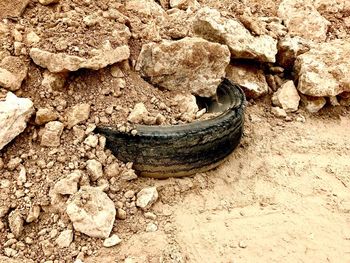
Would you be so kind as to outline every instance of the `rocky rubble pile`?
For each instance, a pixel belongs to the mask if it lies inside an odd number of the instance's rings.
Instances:
[[[159,196],[153,181],[140,179],[132,168],[132,163],[123,164],[105,149],[106,139],[93,133],[96,125],[115,125],[122,131],[130,131],[133,124],[141,123],[151,125],[177,124],[200,119],[205,112],[197,107],[195,96],[213,97],[222,78],[226,77],[241,85],[249,99],[271,96],[271,111],[276,116],[289,119],[299,108],[300,101],[308,112],[317,112],[327,104],[350,106],[349,58],[350,6],[347,0],[334,1],[330,0],[306,1],[282,0],[274,15],[266,16],[258,15],[249,8],[229,12],[204,5],[204,1],[188,0],[73,1],[65,0],[13,1],[3,0],[0,4],[0,157],[0,244],[0,254],[15,258],[26,258],[42,262],[57,262],[83,260],[84,256],[96,254],[100,246],[111,247],[119,244],[125,236],[120,230],[120,222],[138,220],[147,232],[157,231],[156,215],[151,211]],[[334,31],[334,21],[327,20],[330,10],[335,10],[344,21],[340,31]]]

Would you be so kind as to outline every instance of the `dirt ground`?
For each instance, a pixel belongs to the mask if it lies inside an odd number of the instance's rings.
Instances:
[[[318,115],[299,114],[299,119],[288,122],[271,118],[265,106],[260,104],[248,107],[245,136],[241,147],[223,164],[215,170],[197,176],[193,179],[183,179],[156,181],[156,185],[166,188],[175,184],[182,185],[183,194],[165,197],[153,208],[158,216],[158,232],[137,234],[117,248],[102,249],[97,257],[89,258],[87,262],[119,262],[124,258],[131,258],[136,262],[318,262],[350,262],[350,162],[349,110],[344,108],[334,109],[327,108]],[[169,204],[169,198],[174,200]],[[193,180],[200,183],[196,185]]]

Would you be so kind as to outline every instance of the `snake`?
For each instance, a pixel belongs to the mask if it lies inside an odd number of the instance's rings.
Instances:
[[[95,129],[95,133],[105,136],[106,140],[106,148],[110,150],[120,161],[133,163],[133,169],[139,172],[141,176],[156,178],[164,178],[189,176],[215,168],[225,160],[235,149],[239,144],[243,135],[244,117],[244,111],[246,99],[241,87],[224,77],[217,88],[216,97],[211,103],[207,103],[206,107],[208,112],[217,112],[216,116],[212,118],[204,120],[198,120],[190,123],[174,125],[154,126],[156,125],[136,125],[135,129],[137,133],[124,132],[112,127],[98,126]]]

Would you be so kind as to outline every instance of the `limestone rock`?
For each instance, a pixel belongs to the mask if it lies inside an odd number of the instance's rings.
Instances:
[[[140,207],[142,210],[146,210],[148,209],[157,201],[158,197],[158,192],[156,188],[157,187],[149,187],[141,190],[137,195],[136,206]]]
[[[272,98],[272,101],[274,105],[282,108],[287,112],[293,112],[298,110],[299,105],[300,97],[296,88],[293,81],[289,81],[285,82],[277,92],[275,92]]]
[[[6,56],[0,63],[0,86],[10,90],[12,91],[16,91],[17,90],[21,87],[22,81],[26,78],[28,70],[27,66],[20,58],[12,56]]]
[[[43,146],[52,147],[56,147],[60,145],[60,138],[62,134],[64,127],[63,123],[62,123],[58,121],[51,121],[46,124],[41,136],[41,145]]]
[[[129,181],[137,179],[138,177],[134,170],[132,169],[128,169],[124,171],[123,171],[120,176],[120,179],[125,181]]]
[[[5,101],[0,100],[0,150],[22,132],[23,132],[27,125],[27,122],[33,113],[34,112],[33,103],[31,100],[24,98],[19,98],[11,92],[8,92]]]
[[[220,12],[214,9],[204,7],[198,11],[194,19],[193,26],[194,33],[210,41],[217,42],[227,45],[231,52],[232,58],[252,59],[264,62],[275,62],[275,56],[277,53],[277,41],[270,36],[266,35],[254,36],[238,21],[234,19],[227,19],[221,16]]]
[[[86,167],[87,171],[90,176],[90,178],[92,181],[96,181],[98,179],[103,176],[103,172],[102,165],[99,161],[95,160],[88,160],[86,163]]]
[[[89,118],[90,114],[90,105],[86,103],[81,103],[83,104],[79,104],[69,109],[67,113],[67,125],[68,129],[71,129],[72,127],[85,121]]]
[[[64,230],[66,231],[62,231],[55,241],[59,248],[65,248],[69,247],[73,240],[73,230]]]
[[[240,63],[235,63],[229,65],[226,69],[226,77],[233,82],[238,84],[242,86],[247,97],[247,98],[251,98],[255,99],[268,93],[269,87],[266,80],[263,70],[258,68],[253,65]]]
[[[199,5],[199,3],[195,0],[170,0],[170,2],[169,3],[171,8],[188,9],[186,8],[193,7],[198,7]]]
[[[66,211],[70,219],[73,223],[74,229],[87,235],[91,237],[104,238],[108,238],[113,227],[114,221],[115,221],[116,211],[113,201],[106,194],[100,190],[92,187],[82,187],[72,198],[68,204]]]
[[[58,0],[39,0],[40,4],[44,5],[48,5],[57,3],[60,1]]]
[[[134,108],[131,112],[128,117],[128,121],[132,123],[138,124],[142,123],[145,118],[148,117],[149,113],[144,104],[142,103],[137,103],[134,107]]]
[[[119,235],[113,234],[112,236],[104,240],[103,245],[105,247],[112,247],[116,245],[117,245],[123,241],[117,236]]]
[[[63,195],[71,195],[75,194],[78,190],[78,183],[80,179],[82,176],[82,172],[78,170],[68,175],[64,178],[60,180],[55,184],[53,189],[53,193]]]
[[[272,107],[271,112],[271,113],[277,117],[282,118],[288,117],[287,116],[287,114],[285,110],[281,108],[277,107]]]
[[[37,125],[41,125],[49,122],[57,120],[59,116],[57,112],[56,113],[53,109],[47,108],[39,108],[36,113],[35,122]]]
[[[1,0],[0,3],[0,19],[2,19],[8,17],[20,17],[28,4],[29,4],[30,0]]]
[[[174,104],[175,102],[182,115],[181,116],[182,121],[183,120],[187,120],[191,121],[195,119],[196,115],[199,110],[199,108],[196,102],[196,97],[190,94],[178,94],[173,98]]]
[[[216,89],[225,73],[225,69],[229,62],[230,56],[228,48],[225,46],[198,38],[186,38],[176,41],[164,41],[159,44],[155,43],[150,43],[143,46],[139,57],[137,63],[136,69],[145,77],[149,77],[151,82],[169,90],[181,90],[188,91],[199,96],[208,97],[215,95]]]
[[[113,163],[105,167],[105,173],[108,178],[117,177],[121,172],[121,170],[118,163],[116,162]]]
[[[85,58],[77,56],[65,54],[66,53],[53,53],[43,50],[36,48],[32,48],[30,51],[30,56],[36,64],[44,68],[46,68],[51,72],[56,73],[72,71],[76,71],[82,68],[97,70],[129,58],[130,54],[129,46],[121,46],[114,49],[112,48],[109,42],[104,45],[103,49],[95,50],[94,55],[90,58]]]
[[[90,134],[92,135],[90,135],[84,140],[84,144],[85,144],[93,148],[97,147],[98,143],[98,136],[96,135]]]
[[[53,73],[47,70],[46,70],[43,74],[42,86],[48,89],[49,90],[59,90],[63,88],[66,82],[67,74],[65,73]]]
[[[301,95],[301,100],[305,107],[307,111],[308,111],[311,113],[315,113],[322,109],[325,105],[326,103],[326,99],[323,97],[314,97],[303,95]]]
[[[30,209],[26,219],[27,224],[28,223],[30,223],[38,219],[40,214],[41,209],[39,205],[32,205]]]
[[[293,37],[287,36],[287,37],[283,39],[278,42],[278,49],[277,60],[278,64],[287,69],[292,69],[295,61],[298,56],[310,50],[312,43],[302,38],[297,36]]]
[[[40,37],[33,31],[29,32],[26,36],[26,43],[30,46],[31,46],[40,42]]]
[[[335,96],[346,91],[350,91],[350,81],[349,77],[350,73],[350,60],[348,59],[350,56],[350,42],[345,40],[337,40],[327,43],[323,43],[298,57],[295,63],[295,71],[299,79],[297,88],[302,93],[306,95],[318,97],[329,96]]]
[[[328,28],[330,22],[323,17],[317,10],[314,6],[312,0],[283,0],[280,5],[278,9],[278,15],[284,20],[285,24],[289,30],[289,34],[292,36],[299,36],[306,39],[320,42],[325,41]]]
[[[24,222],[23,218],[21,214],[18,210],[15,210],[10,213],[8,218],[9,224],[10,229],[16,238],[18,238],[20,237],[22,233],[24,228],[23,226]]]

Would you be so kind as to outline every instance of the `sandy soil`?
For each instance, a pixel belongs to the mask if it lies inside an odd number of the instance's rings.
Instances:
[[[246,135],[240,148],[219,168],[205,174],[198,175],[193,179],[182,179],[159,181],[155,183],[161,187],[173,185],[175,181],[185,189],[183,194],[163,198],[154,209],[158,217],[158,231],[153,233],[143,233],[137,234],[116,249],[103,249],[97,258],[91,258],[86,262],[118,262],[124,258],[131,258],[136,262],[330,262],[350,262],[350,174],[349,169],[350,143],[348,130],[350,126],[349,110],[338,109],[329,114],[329,108],[316,116],[305,115],[305,122],[300,121],[304,117],[289,122],[273,119],[262,104],[248,107]],[[193,185],[192,180],[201,182]],[[334,117],[326,116],[331,113]]]

